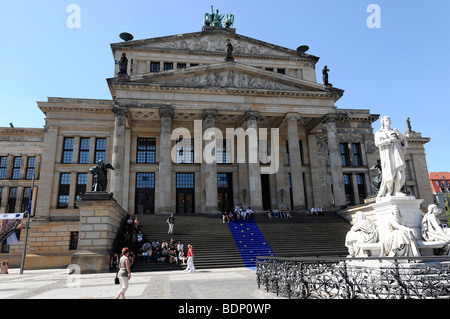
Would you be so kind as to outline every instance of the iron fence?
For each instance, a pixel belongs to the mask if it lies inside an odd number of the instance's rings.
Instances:
[[[450,299],[450,257],[425,257],[347,258],[342,257],[310,258],[297,257],[287,258],[269,256],[271,257],[258,257],[256,265],[256,272],[258,289],[264,286],[266,290],[288,298],[311,299]]]

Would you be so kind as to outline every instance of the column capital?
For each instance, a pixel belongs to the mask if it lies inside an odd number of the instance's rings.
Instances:
[[[204,120],[208,118],[213,119],[215,119],[218,115],[218,111],[215,109],[204,109],[202,113],[202,119]]]
[[[260,115],[259,111],[255,111],[251,110],[250,111],[246,111],[244,115],[244,120],[247,121],[251,120],[255,120],[255,121],[259,119]]]
[[[158,113],[160,118],[165,117],[171,117],[169,118],[173,119],[175,113],[173,107],[169,106],[165,106],[167,107],[163,107],[159,108]]]
[[[348,114],[334,114],[330,113],[332,114],[328,114],[323,117],[322,122],[327,124],[328,123],[334,123],[337,121],[348,119]]]
[[[300,120],[301,118],[300,114],[296,112],[288,112],[287,114],[286,112],[285,119],[288,120]]]
[[[128,115],[129,111],[127,108],[117,106],[113,106],[111,109],[111,110],[116,117],[120,116],[124,116],[126,117]]]

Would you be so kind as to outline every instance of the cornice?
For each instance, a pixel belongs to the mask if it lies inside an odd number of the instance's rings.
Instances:
[[[116,90],[140,91],[157,92],[171,92],[188,93],[211,94],[243,95],[264,96],[287,97],[297,97],[320,98],[330,99],[329,98],[339,99],[342,95],[335,91],[323,92],[325,91],[283,91],[260,89],[238,88],[194,88],[177,86],[179,87],[156,85],[141,84],[111,84],[110,89],[112,93]]]

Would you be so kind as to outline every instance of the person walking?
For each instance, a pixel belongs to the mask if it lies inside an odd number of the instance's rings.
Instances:
[[[172,212],[170,216],[167,220],[167,222],[169,226],[168,234],[173,234],[174,221],[175,219],[173,215],[173,214]]]
[[[194,258],[193,246],[190,244],[188,245],[188,249],[187,258],[188,256],[187,262],[187,266],[186,271],[189,272],[193,272],[195,271],[195,267],[193,262]]]
[[[121,295],[124,300],[125,298],[125,293],[128,288],[128,284],[131,277],[130,265],[129,258],[129,249],[126,247],[122,249],[122,255],[119,261],[119,269],[118,276],[120,284],[120,288],[119,292],[115,298],[113,298],[118,300]]]

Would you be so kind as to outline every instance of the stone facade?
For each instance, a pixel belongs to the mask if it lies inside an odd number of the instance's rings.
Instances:
[[[26,159],[22,159],[19,178],[12,178],[14,157],[35,157],[35,187],[28,253],[42,256],[26,267],[67,265],[76,248],[70,245],[83,229],[79,206],[80,195],[91,190],[92,177],[88,170],[101,158],[115,168],[109,171],[108,191],[128,214],[213,213],[234,209],[235,205],[251,206],[256,213],[282,206],[299,212],[314,207],[339,209],[346,206],[359,204],[374,193],[371,182],[376,173],[372,169],[379,157],[375,146],[372,123],[380,117],[365,109],[340,109],[334,105],[343,94],[343,90],[316,82],[316,66],[318,57],[240,35],[233,29],[208,27],[200,32],[110,44],[115,63],[115,76],[106,80],[112,95],[112,100],[68,98],[52,98],[37,103],[45,116],[46,124],[43,130],[8,128],[0,129],[0,157],[6,157],[5,176],[0,181],[3,192],[0,212],[6,212],[9,188],[17,186],[18,194],[31,185],[31,180],[26,177]],[[424,149],[427,139],[410,135],[412,147],[408,155],[411,172],[406,184],[417,195],[431,202]],[[222,138],[216,135],[216,161],[206,163],[205,158],[213,140],[204,133],[213,130],[223,132]],[[264,146],[269,152],[260,155],[256,144],[250,142],[253,129],[260,137],[259,150]],[[127,74],[119,74],[119,60],[124,52],[128,59]],[[8,258],[17,262],[22,246],[9,247]],[[225,61],[227,38],[232,42],[234,61]],[[247,133],[245,146],[241,148],[238,135],[241,131]],[[15,212],[20,211],[22,200],[17,198]],[[257,152],[257,161],[250,161]],[[260,138],[265,131],[268,139]],[[225,134],[229,130],[237,136]]]

